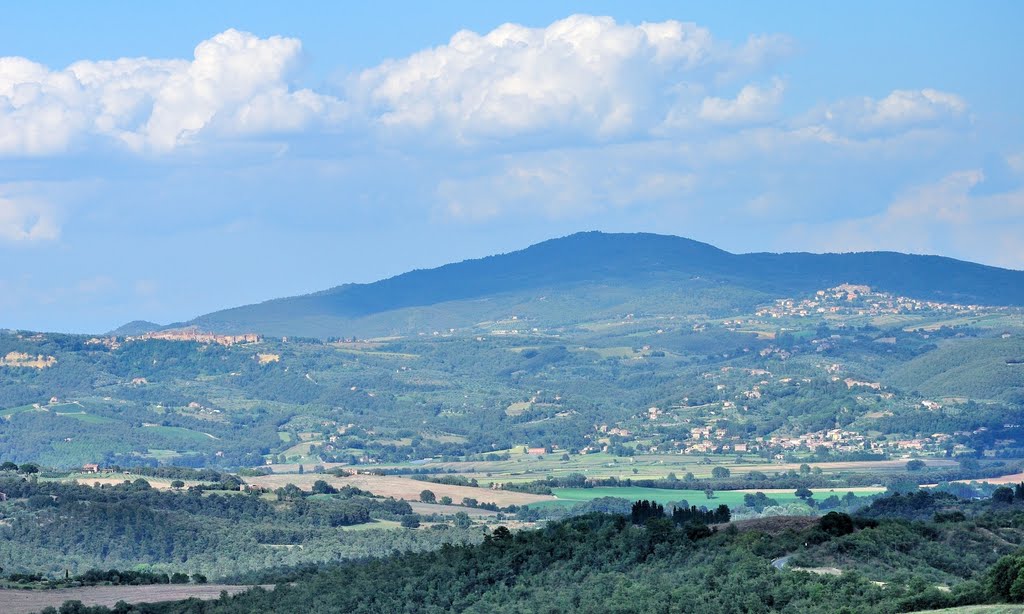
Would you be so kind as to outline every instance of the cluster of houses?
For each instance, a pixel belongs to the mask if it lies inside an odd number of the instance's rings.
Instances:
[[[101,345],[110,349],[117,349],[125,342],[153,340],[161,340],[183,342],[194,342],[206,344],[217,344],[227,346],[258,343],[262,341],[262,336],[254,333],[249,333],[237,335],[229,335],[206,332],[193,328],[184,328],[171,330],[153,331],[135,336],[127,336],[122,339],[115,336],[105,337],[94,337],[86,341],[86,345]]]
[[[897,314],[924,311],[976,312],[993,308],[976,305],[965,305],[915,299],[874,291],[867,285],[843,284],[832,288],[817,291],[814,297],[803,299],[784,298],[776,300],[772,305],[759,309],[754,313],[759,317],[781,318],[786,317],[804,317],[823,314],[868,315]]]
[[[174,341],[185,341],[229,346],[237,344],[250,343],[259,343],[262,339],[260,335],[252,333],[237,335],[225,335],[200,331],[196,329],[183,329],[149,332],[137,337],[127,337],[127,341],[140,340],[149,340],[154,339]]]
[[[737,453],[757,452],[768,449],[776,459],[784,458],[788,452],[804,450],[814,452],[822,449],[837,453],[855,453],[862,452],[898,454],[913,452],[945,452],[952,435],[936,433],[926,437],[894,440],[873,440],[859,432],[838,428],[792,436],[780,435],[757,437],[747,441],[735,435],[729,436],[725,430],[709,426],[690,428],[690,437],[687,441],[674,443],[678,452],[690,454]],[[969,451],[966,446],[957,443],[953,448],[954,453]]]

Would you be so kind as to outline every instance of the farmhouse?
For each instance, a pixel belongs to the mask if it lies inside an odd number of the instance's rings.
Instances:
[[[82,470],[87,473],[97,473],[101,470],[99,464],[94,463],[91,463],[83,465]]]
[[[852,388],[855,386],[865,387],[870,388],[876,390],[880,390],[881,386],[880,382],[873,382],[859,381],[852,378],[846,378],[844,381],[848,388]]]

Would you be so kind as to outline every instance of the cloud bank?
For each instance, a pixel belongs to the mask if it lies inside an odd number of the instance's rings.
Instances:
[[[347,133],[371,133],[372,138],[408,138],[409,142],[455,147],[487,145],[601,143],[625,139],[679,137],[698,131],[773,123],[786,90],[782,78],[745,82],[792,53],[794,43],[782,35],[758,35],[737,46],[716,40],[706,28],[678,21],[627,25],[606,17],[575,15],[538,29],[507,23],[486,34],[460,31],[446,44],[384,63],[345,78],[339,92],[328,93],[294,85],[303,65],[301,41],[279,36],[264,38],[231,29],[198,44],[191,59],[124,58],[106,61],[80,61],[58,71],[20,57],[0,57],[0,156],[47,156],[109,144],[143,154],[161,154],[216,139],[239,139],[326,133],[340,139]],[[930,125],[965,114],[968,104],[954,94],[927,89],[895,91],[882,99],[863,98],[836,102],[808,115],[804,121],[840,135],[860,136]]]

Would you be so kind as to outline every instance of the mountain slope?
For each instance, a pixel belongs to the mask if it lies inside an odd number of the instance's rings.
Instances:
[[[400,334],[466,326],[524,311],[538,323],[552,327],[586,319],[593,313],[653,310],[666,314],[694,308],[698,313],[727,314],[779,296],[790,296],[844,283],[866,284],[883,291],[929,300],[997,305],[1024,305],[1024,273],[934,256],[919,256],[888,252],[840,254],[774,253],[733,254],[703,243],[679,237],[650,234],[611,234],[588,232],[546,241],[516,252],[411,272],[369,284],[349,284],[308,295],[279,299],[203,315],[188,324],[225,332],[254,331],[268,334],[321,336]],[[556,310],[536,303],[552,300],[560,305]]]
[[[140,335],[148,332],[160,330],[162,326],[156,323],[143,320],[135,320],[119,327],[108,333],[110,335],[117,336]]]

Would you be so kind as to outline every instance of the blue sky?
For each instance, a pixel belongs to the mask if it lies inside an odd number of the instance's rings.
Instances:
[[[1019,2],[783,3],[469,3],[287,3],[235,2],[158,4],[41,2],[8,6],[0,26],[0,259],[0,327],[98,332],[132,319],[177,322],[212,310],[509,250],[579,230],[652,231],[692,237],[734,251],[844,251],[882,249],[936,254],[1024,269],[1024,85],[1019,76],[1024,8]]]

